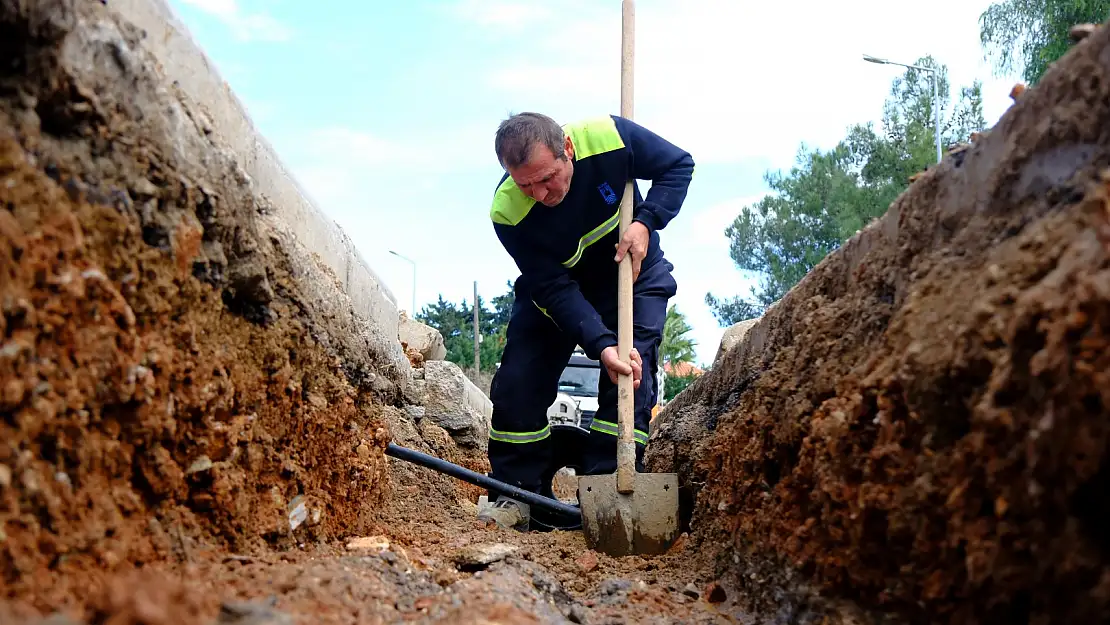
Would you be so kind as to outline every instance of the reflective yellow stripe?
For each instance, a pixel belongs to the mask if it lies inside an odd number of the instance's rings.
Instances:
[[[619,428],[618,424],[596,419],[591,423],[591,430],[614,436],[619,436]],[[639,443],[646,445],[649,437],[648,433],[634,428],[634,440]]]
[[[615,122],[609,115],[601,117],[587,119],[569,124],[563,125],[564,132],[569,135],[574,146],[575,158],[578,160],[624,148],[624,142],[616,128]]]
[[[574,255],[562,263],[565,267],[570,268],[577,264],[580,260],[586,248],[600,240],[618,226],[620,214],[619,210],[610,218],[580,238],[577,249]]]
[[[492,221],[499,224],[515,226],[526,217],[536,202],[524,194],[510,176],[506,178],[496,190],[490,214]]]
[[[563,126],[564,133],[570,137],[574,147],[576,160],[580,161],[586,158],[624,148],[625,144],[616,128],[615,122],[609,115],[571,123]],[[513,226],[519,224],[528,214],[536,202],[524,194],[510,177],[506,177],[496,191],[490,212],[490,217],[494,223]]]
[[[489,438],[496,441],[508,443],[522,444],[538,442],[548,438],[550,434],[550,427],[549,425],[538,431],[530,432],[513,432],[501,431],[491,428]]]

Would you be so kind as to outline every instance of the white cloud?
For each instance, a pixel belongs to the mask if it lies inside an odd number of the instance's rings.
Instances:
[[[525,3],[508,0],[462,0],[450,8],[451,12],[463,19],[484,26],[501,29],[510,28],[537,28],[549,23],[551,12],[547,7],[533,2]]]
[[[719,245],[725,240],[724,230],[731,224],[744,208],[754,205],[763,198],[764,194],[734,198],[703,208],[689,207],[683,209],[685,219],[689,223],[688,230],[684,229],[680,231],[684,243],[688,243],[692,246]]]
[[[474,125],[458,124],[450,134],[407,132],[403,138],[391,138],[388,133],[371,132],[343,126],[327,126],[308,130],[299,137],[299,156],[339,169],[354,170],[369,168],[403,170],[418,169],[422,175],[448,173],[474,163],[475,144],[483,146],[491,142],[485,136],[491,134],[487,128]]]
[[[687,203],[678,216],[660,233],[662,246],[666,255],[675,266],[674,276],[679,285],[678,293],[672,301],[686,317],[693,329],[691,335],[698,343],[697,352],[698,360],[706,365],[711,363],[724,330],[718,323],[704,300],[706,293],[711,291],[716,297],[748,296],[752,282],[736,269],[729,253],[729,243],[724,230],[744,208],[760,200],[762,195],[733,198],[700,208],[696,203]]]
[[[362,131],[341,127],[326,127],[310,131],[304,146],[306,156],[314,160],[341,160],[352,165],[367,166],[379,165],[398,159],[405,159],[413,157],[412,150],[403,144],[378,137]]]
[[[620,110],[620,3],[579,0],[545,3],[520,0],[460,0],[445,11],[472,29],[463,39],[496,43],[496,63],[482,57],[483,49],[454,49],[459,58],[471,61],[476,70],[449,75],[430,68],[421,80],[441,90],[442,103],[452,116],[407,128],[391,123],[386,114],[365,116],[359,127],[318,126],[319,119],[289,120],[308,130],[290,136],[282,155],[317,204],[341,225],[405,308],[411,297],[412,266],[389,253],[392,248],[417,262],[417,305],[436,301],[439,294],[451,301],[469,300],[474,279],[485,299],[500,294],[517,270],[496,239],[486,216],[488,194],[502,172],[492,157],[492,130],[501,111],[541,110],[563,121]],[[930,52],[949,67],[955,87],[984,77],[988,124],[1007,107],[1011,81],[990,78],[977,45],[977,18],[989,0],[939,0],[923,13],[917,5],[858,0],[850,4],[805,3],[801,20],[798,4],[738,2],[734,0],[639,0],[637,4],[634,119],[691,152],[700,166],[714,163],[734,168],[790,167],[800,142],[826,148],[843,137],[846,126],[878,118],[892,79],[903,70],[863,62],[865,52],[909,63]],[[681,214],[662,234],[662,246],[675,267],[680,292],[674,301],[693,325],[700,362],[711,362],[723,331],[704,302],[706,291],[722,297],[748,295],[752,282],[734,267],[723,230],[742,208],[761,199],[750,185],[728,194],[733,178],[720,167],[700,169]],[[183,0],[222,19],[241,37],[251,37],[264,19],[251,21],[233,0]],[[418,94],[379,88],[381,93],[418,105]],[[397,59],[397,70],[408,73],[410,59]],[[752,170],[736,173],[751,184]],[[341,47],[350,43],[338,40],[327,45]],[[458,111],[480,111],[479,118]]]
[[[263,12],[246,12],[239,5],[236,0],[179,0],[214,17],[224,24],[232,33],[235,38],[241,41],[285,41],[291,38],[292,34],[290,29],[270,15]]]
[[[788,3],[754,3],[719,0],[646,1],[637,3],[635,31],[634,118],[692,152],[699,163],[730,162],[759,157],[789,165],[800,142],[828,148],[843,137],[847,125],[878,119],[892,79],[904,70],[863,62],[864,51],[909,63],[930,52],[949,67],[955,86],[967,85],[976,77],[985,78],[987,122],[992,122],[1009,104],[1006,96],[1013,81],[991,77],[978,46],[977,18],[987,2],[942,1],[923,13],[916,4],[901,6],[881,0],[856,0],[849,9],[842,3],[807,3],[804,20],[797,19],[798,6]],[[547,108],[563,117],[604,111],[619,112],[621,23],[619,2],[606,5],[569,0],[549,10],[561,28],[523,28],[517,32],[534,53],[489,71],[485,81],[512,102],[525,101],[531,109]],[[946,44],[934,36],[944,31]],[[502,11],[513,3],[499,2]],[[485,22],[471,19],[479,28]]]
[[[450,137],[427,134],[397,139],[381,134],[334,126],[312,130],[290,138],[289,163],[294,176],[315,204],[344,229],[366,261],[395,294],[400,308],[409,309],[412,296],[412,265],[390,253],[391,249],[413,260],[417,266],[417,306],[435,302],[440,295],[451,301],[471,300],[473,281],[478,280],[480,293],[487,301],[504,292],[505,280],[516,277],[511,258],[501,250],[485,215],[486,206],[458,193],[453,183],[460,168],[473,167],[475,161],[472,135],[482,130],[462,123]],[[489,182],[490,194],[501,170],[493,159],[486,160],[477,175]],[[459,247],[469,250],[460,257]]]

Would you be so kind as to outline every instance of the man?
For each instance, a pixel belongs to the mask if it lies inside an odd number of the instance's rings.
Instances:
[[[502,122],[495,136],[495,152],[505,172],[496,190],[490,214],[497,236],[520,270],[503,356],[491,387],[493,411],[488,452],[493,478],[551,497],[551,477],[561,466],[573,466],[580,475],[612,473],[616,468],[617,374],[633,374],[637,467],[641,470],[652,407],[659,392],[655,374],[668,301],[677,291],[672,264],[663,257],[658,233],[679,213],[695,166],[691,155],[628,119],[612,115],[562,126],[539,113],[520,113]],[[608,373],[599,377],[599,407],[586,439],[572,446],[553,442],[545,411],[555,399],[559,377],[577,344]],[[625,254],[631,254],[634,278],[634,333],[631,365],[621,362],[617,353],[618,264]],[[526,504],[501,496],[479,516],[506,527],[553,526],[553,521]],[[629,178],[653,181],[645,200],[634,185],[633,224],[619,242],[619,205]]]

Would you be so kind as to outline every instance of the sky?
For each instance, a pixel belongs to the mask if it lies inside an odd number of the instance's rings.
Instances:
[[[414,266],[391,251],[415,262],[417,309],[442,297],[453,302],[471,301],[474,281],[486,302],[505,292],[518,271],[496,237],[488,216],[492,193],[503,172],[493,152],[493,137],[498,123],[511,113],[533,109],[563,122],[620,111],[621,0],[406,0],[402,2],[378,0],[170,0],[171,6],[248,111],[252,121],[321,211],[343,228],[404,310],[412,307]],[[985,117],[989,126],[1006,110],[1015,76],[995,76],[978,42],[978,19],[989,0],[752,2],[744,0],[639,0],[635,3],[634,120],[691,153],[698,167],[681,212],[659,235],[679,286],[674,302],[690,323],[700,363],[711,364],[723,331],[704,302],[707,291],[719,296],[748,295],[754,278],[738,270],[729,257],[725,229],[741,210],[766,194],[765,171],[789,169],[800,146],[832,148],[853,123],[878,122],[892,81],[904,68],[863,62],[864,53],[908,64],[929,53],[946,65],[955,87],[983,80]]]

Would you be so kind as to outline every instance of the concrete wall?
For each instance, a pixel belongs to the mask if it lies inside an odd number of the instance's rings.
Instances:
[[[315,255],[329,268],[360,320],[355,320],[368,335],[379,360],[387,360],[386,375],[403,386],[411,377],[411,370],[398,341],[398,311],[395,296],[361,257],[345,232],[313,204],[284,166],[271,146],[254,127],[244,108],[165,0],[112,0],[105,5],[118,16],[146,32],[141,46],[159,62],[165,78],[175,84],[192,109],[202,111],[211,127],[210,139],[235,156],[266,204],[265,218],[280,235],[285,252],[301,267],[315,263]],[[316,291],[321,299],[328,297],[325,289]],[[314,269],[308,275],[319,273]]]

